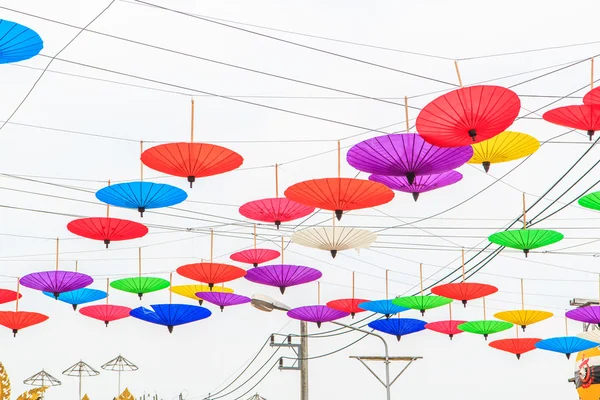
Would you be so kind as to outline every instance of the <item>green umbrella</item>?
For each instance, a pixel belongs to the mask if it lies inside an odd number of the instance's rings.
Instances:
[[[170,285],[170,281],[160,278],[142,276],[141,247],[138,250],[138,276],[116,280],[110,283],[110,286],[118,290],[138,294],[139,298],[142,299],[143,294],[161,290],[168,288]]]
[[[523,250],[526,256],[526,258],[530,250],[550,245],[560,241],[564,238],[564,235],[558,232],[552,230],[534,229],[521,229],[517,230],[512,230],[494,233],[488,238],[490,242],[503,246],[511,248]]]
[[[486,340],[487,340],[488,335],[496,333],[512,328],[514,325],[511,323],[495,320],[479,320],[467,322],[458,325],[457,329],[467,332],[475,334],[483,335]]]
[[[419,310],[423,316],[426,310],[431,309],[443,306],[449,304],[454,300],[444,297],[431,295],[432,296],[413,296],[399,297],[392,300],[392,303],[395,305],[407,308]]]
[[[583,207],[591,209],[598,211],[600,211],[600,191],[596,192],[590,193],[582,197],[578,200],[578,204],[582,206]]]

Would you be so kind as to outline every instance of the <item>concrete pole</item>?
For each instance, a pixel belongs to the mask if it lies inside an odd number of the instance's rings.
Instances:
[[[308,333],[307,322],[301,320],[300,325],[301,345],[300,360],[300,374],[301,396],[301,400],[308,400],[308,337]]]

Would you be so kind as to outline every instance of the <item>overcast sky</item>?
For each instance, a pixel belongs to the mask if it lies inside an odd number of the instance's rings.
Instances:
[[[403,107],[212,63],[208,59],[401,104],[405,95],[417,109],[459,84],[452,60],[458,59],[464,85],[486,82],[513,88],[522,98],[521,116],[537,111],[510,127],[545,141],[567,131],[540,119],[543,111],[556,106],[581,103],[581,98],[559,99],[569,94],[583,97],[591,80],[589,60],[529,82],[525,81],[600,53],[597,20],[600,4],[593,0],[570,2],[509,0],[499,3],[464,0],[454,1],[241,1],[147,0],[180,11],[227,20],[227,24],[413,74],[421,77],[342,58],[183,15],[122,0],[118,0],[88,29],[162,48],[157,49],[85,31],[51,65],[23,106],[0,132],[0,281],[3,288],[15,289],[15,277],[54,267],[54,237],[61,237],[60,267],[69,271],[79,259],[79,270],[96,278],[92,288],[105,289],[105,277],[117,278],[137,273],[137,246],[144,247],[143,272],[165,278],[180,265],[209,258],[208,228],[215,228],[215,257],[225,263],[231,253],[252,245],[252,224],[236,211],[243,202],[275,196],[274,163],[280,163],[279,192],[304,179],[336,176],[336,140],[342,139],[344,161],[347,147],[378,134],[368,129],[390,133],[405,130]],[[420,196],[418,203],[402,192],[387,206],[347,213],[340,224],[382,230],[371,250],[343,252],[333,261],[328,252],[289,245],[284,261],[322,270],[322,302],[350,296],[351,271],[356,271],[356,297],[385,298],[385,269],[390,269],[390,294],[414,294],[419,285],[418,266],[422,261],[428,286],[459,266],[461,246],[469,258],[487,243],[486,237],[506,226],[521,213],[521,192],[526,192],[530,205],[546,192],[589,147],[586,134],[573,132],[542,145],[538,152],[505,177],[520,161],[493,166],[487,175],[480,166],[461,166],[464,179],[456,185]],[[1,359],[13,380],[13,398],[27,388],[20,381],[44,368],[64,383],[48,392],[48,399],[76,398],[77,380],[59,374],[81,358],[96,368],[120,353],[139,366],[139,372],[123,374],[123,384],[136,396],[157,392],[161,398],[202,398],[222,387],[259,350],[272,332],[298,333],[298,322],[281,313],[264,314],[247,305],[214,312],[209,319],[177,328],[170,335],[166,328],[128,318],[106,327],[33,290],[24,289],[20,309],[49,314],[49,322],[22,330],[14,340],[9,329],[1,330]],[[489,399],[576,398],[574,387],[567,382],[575,366],[562,355],[539,351],[525,354],[519,363],[513,355],[489,348],[482,337],[464,333],[453,340],[429,331],[402,338],[388,337],[392,355],[423,355],[393,387],[393,398]],[[556,317],[528,328],[525,336],[546,338],[565,334],[564,314],[572,297],[598,297],[597,266],[598,215],[573,204],[538,226],[563,232],[566,240],[547,248],[553,253],[504,251],[472,279],[501,289],[487,300],[487,315],[520,307],[519,278],[525,278],[525,306],[554,312]],[[191,94],[196,100],[196,140],[219,143],[240,153],[245,161],[239,171],[199,180],[190,191],[186,181],[145,169],[145,177],[184,188],[190,196],[178,209],[146,213],[141,221],[136,211],[111,208],[111,215],[161,226],[140,240],[112,244],[107,251],[102,243],[75,237],[65,229],[72,215],[103,216],[106,208],[92,194],[111,181],[139,180],[139,142],[189,141]],[[0,66],[0,119],[5,120],[20,103],[52,57],[80,31],[30,14],[83,28],[109,4],[109,0],[0,0],[0,17],[34,28],[44,40],[43,55],[17,64]],[[384,398],[384,388],[351,355],[383,355],[380,341],[368,337],[348,349],[310,361],[310,399]],[[266,293],[294,307],[317,303],[316,283],[290,289],[282,297],[277,289],[258,286],[242,279],[227,285],[240,294]],[[269,400],[299,398],[299,373],[274,369],[244,400],[256,391]],[[595,147],[532,211],[533,218],[587,172],[600,155]],[[266,365],[247,385],[223,399],[236,399],[257,382],[280,355],[292,357],[291,351],[282,350],[269,361],[273,351],[268,346],[232,389]],[[98,377],[85,379],[84,390],[94,400],[116,395],[117,374],[103,371]],[[313,357],[332,352],[361,337],[354,332],[336,336],[310,339],[309,354]],[[169,302],[168,291],[146,295],[141,302],[135,295],[113,291],[110,302],[134,307]],[[259,227],[259,245],[276,249],[282,233],[287,239],[297,224],[289,223],[279,232],[267,224]],[[544,216],[584,193],[597,179],[594,169],[553,205]],[[482,301],[473,301],[466,309],[455,303],[454,319],[482,319]],[[302,225],[330,224],[330,212],[321,212]],[[448,319],[448,308],[426,312],[425,321]],[[326,121],[265,108],[247,101],[330,120]],[[354,177],[358,172],[343,161],[342,176]],[[247,103],[203,95],[199,92],[231,96]],[[580,323],[570,322],[569,334],[581,331]],[[514,329],[489,338],[515,337]],[[174,301],[193,305],[194,301],[174,295]],[[517,51],[550,48],[554,49],[506,55]],[[192,283],[177,275],[173,284]],[[419,111],[410,109],[411,126]],[[409,222],[433,215],[437,216],[415,224]],[[418,311],[403,314],[420,319]],[[324,323],[321,332],[335,328]]]

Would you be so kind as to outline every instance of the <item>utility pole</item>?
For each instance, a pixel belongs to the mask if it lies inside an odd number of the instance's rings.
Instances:
[[[308,400],[308,335],[307,322],[301,320],[300,325],[300,344],[293,344],[291,335],[287,337],[287,341],[283,343],[279,343],[275,342],[275,338],[272,334],[270,345],[272,347],[286,347],[292,349],[296,355],[297,358],[291,366],[284,366],[283,358],[279,358],[279,370],[296,370],[300,371],[300,400]]]

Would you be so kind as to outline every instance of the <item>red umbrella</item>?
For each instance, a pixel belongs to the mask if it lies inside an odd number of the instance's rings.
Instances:
[[[417,130],[424,140],[439,147],[455,147],[464,146],[487,140],[503,132],[514,122],[520,110],[520,99],[513,91],[499,86],[480,85],[457,89],[437,98],[425,106],[419,114],[416,123]]]
[[[18,297],[19,299],[23,296],[21,294],[11,290],[5,289],[0,289],[0,304],[5,304],[14,301],[16,301]]]
[[[356,313],[365,312],[366,310],[359,307],[360,304],[370,301],[366,299],[357,299],[354,294],[355,290],[354,286],[355,280],[355,274],[356,273],[352,272],[352,294],[351,298],[340,299],[327,302],[326,306],[330,308],[348,313],[350,313],[353,319]]]
[[[591,90],[585,95],[583,99],[583,103],[587,105],[600,105],[600,87],[596,87],[596,88]]]
[[[458,325],[459,325],[468,321],[450,320],[442,320],[444,321],[439,321],[426,324],[425,328],[436,332],[448,335],[451,340],[453,339],[454,335],[459,334],[463,332],[462,330],[458,329]]]
[[[269,249],[258,249],[254,248],[233,253],[230,257],[231,260],[243,263],[252,264],[255,268],[260,264],[273,260],[280,256],[280,254],[278,251]]]
[[[516,355],[519,360],[521,355],[532,350],[536,349],[536,343],[542,340],[538,338],[511,338],[509,339],[503,339],[490,342],[489,346],[493,348],[511,353]]]
[[[600,130],[600,105],[571,105],[569,106],[559,107],[548,111],[542,115],[543,119],[554,124],[574,129],[587,131],[587,133],[591,141],[595,131]]]
[[[80,313],[85,316],[105,322],[104,323],[107,328],[109,323],[110,322],[129,317],[130,315],[131,308],[117,305],[112,305],[108,303],[109,296],[108,294],[110,286],[109,283],[109,279],[107,279],[106,294],[106,304],[87,306],[80,309]]]
[[[72,221],[67,225],[67,229],[74,234],[90,239],[103,241],[107,249],[110,242],[117,241],[128,240],[143,237],[148,233],[148,228],[144,225],[136,222],[115,218],[105,217],[94,217],[92,218],[83,218]]]
[[[288,199],[279,197],[278,172],[278,166],[276,163],[275,168],[275,198],[266,198],[248,202],[242,205],[239,209],[240,214],[250,219],[263,222],[274,223],[278,229],[282,222],[286,222],[302,218],[309,215],[314,211],[314,207],[305,205]]]
[[[47,320],[49,317],[43,314],[37,313],[35,312],[19,311],[19,299],[22,297],[19,292],[20,286],[19,280],[17,280],[17,291],[12,293],[16,293],[16,299],[15,311],[0,311],[0,325],[4,326],[12,330],[14,338],[19,330],[38,324]]]
[[[203,143],[194,143],[194,102],[192,99],[191,142],[168,143],[156,146],[148,149],[141,154],[141,161],[150,168],[163,173],[175,176],[186,177],[191,187],[196,178],[211,176],[228,172],[237,168],[243,163],[243,159],[238,153],[223,147],[215,145]]]

